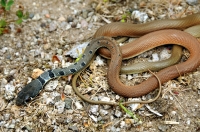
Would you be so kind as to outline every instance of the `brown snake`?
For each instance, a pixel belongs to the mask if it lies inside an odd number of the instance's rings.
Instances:
[[[191,72],[192,71],[198,67],[199,67],[200,63],[200,59],[199,55],[200,47],[198,40],[189,34],[181,31],[173,30],[163,30],[159,31],[153,32],[152,33],[145,35],[140,38],[136,40],[132,46],[125,45],[124,48],[128,49],[136,54],[138,54],[147,50],[150,49],[154,48],[158,46],[171,43],[183,46],[184,47],[189,50],[190,54],[190,56],[187,61],[173,66],[168,67],[160,71],[156,74],[162,83],[166,82],[171,79],[175,78],[185,73]],[[118,94],[125,97],[138,97],[146,94],[158,87],[158,83],[156,78],[155,77],[151,77],[142,83],[138,85],[134,86],[127,86],[121,83],[120,79],[119,78],[119,71],[120,63],[118,63],[118,67],[114,67],[109,69],[108,72],[108,81],[109,85],[113,91],[114,91]],[[157,37],[152,37],[152,36],[156,36]],[[123,52],[123,47],[122,50]]]
[[[115,105],[113,106],[119,105],[119,101],[117,104],[117,102],[109,101],[95,101],[86,97],[82,94],[80,92],[76,86],[77,79],[81,72],[87,68],[94,59],[96,56],[94,55],[90,62],[83,70],[78,72],[78,73],[73,76],[72,83],[72,87],[75,93],[83,100],[91,104],[106,105]],[[122,105],[126,105],[130,104],[137,103],[145,104],[153,102],[158,99],[161,93],[162,87],[161,88],[161,83],[159,79],[155,74],[156,73],[154,73],[149,70],[149,72],[155,76],[158,81],[159,86],[159,90],[157,94],[153,99],[145,100],[136,100],[125,102],[121,102]]]
[[[164,60],[153,62],[143,62],[130,64],[125,66],[125,65],[121,67],[121,69],[120,73],[125,74],[129,74],[145,72],[149,70],[154,71],[158,71],[164,68],[178,63],[180,60],[182,56],[182,47],[178,45],[173,45],[171,52],[171,54],[170,58]],[[191,27],[190,27],[184,30],[183,31],[188,33],[197,38],[197,39],[200,38],[200,25],[196,25]]]
[[[128,24],[126,27],[126,24],[122,23],[114,23],[108,24],[102,27],[98,30],[94,36],[95,37],[103,35],[108,36],[117,36],[121,35],[126,36],[139,36],[143,34],[147,33],[153,30],[159,30],[163,28],[170,28],[183,29],[193,25],[199,24],[200,22],[200,14],[196,14],[188,17],[179,19],[171,20],[161,20],[148,23],[144,24],[139,24],[139,26],[144,27],[146,26],[147,28],[147,31],[142,32],[142,30],[138,28],[138,24]],[[77,78],[80,73],[79,71],[73,78],[72,82],[72,86],[77,95],[84,100],[90,103],[95,104],[104,104],[115,105],[117,104],[112,102],[98,101],[94,101],[89,99],[85,97],[80,93],[76,87],[76,82]],[[180,56],[181,47],[178,46],[178,45],[174,45],[176,46],[173,46],[172,54],[171,58],[167,61],[162,61],[166,63],[164,67],[163,68],[170,64],[167,62],[171,61],[170,62],[175,60],[177,61],[179,57],[173,60],[169,60],[172,58],[177,57],[175,56]],[[198,25],[189,28],[185,30],[184,31],[189,33],[196,37],[199,37],[200,33],[199,29],[200,25]],[[161,90],[160,81],[156,75],[153,76],[158,79],[159,87],[159,92],[157,96],[152,100],[144,101],[139,101],[138,103],[149,103],[157,99],[159,95]],[[102,54],[107,52],[107,56],[103,54],[103,56],[108,58],[109,54],[106,50],[101,48],[100,51]],[[132,72],[134,71],[133,66],[130,70],[126,68],[123,69],[125,69],[123,73],[126,73],[130,71]],[[140,64],[137,69],[137,73],[139,71],[144,71],[144,69],[149,69],[147,68],[138,68],[142,66]],[[155,68],[155,64],[150,63],[147,64]],[[130,101],[132,102],[128,102],[128,104],[132,103],[136,103],[138,102],[136,101]],[[123,34],[123,33],[128,30],[130,34]],[[131,57],[128,56],[126,59]],[[136,91],[136,96],[138,96],[137,93]],[[191,21],[189,22],[192,18],[192,23]],[[145,30],[146,30],[145,28],[141,28]],[[159,62],[158,64],[163,64]],[[115,32],[117,29],[117,33]],[[148,66],[144,66],[142,67],[146,67]],[[109,79],[112,80],[112,78]],[[120,82],[119,79],[118,82]],[[119,83],[115,84],[118,85],[118,84]],[[124,87],[126,86],[121,86]]]
[[[200,49],[200,45],[197,39],[192,36],[189,34],[182,31],[174,30],[163,30],[159,31],[156,31],[143,36],[135,41],[134,42],[135,44],[130,47],[129,45],[129,47],[130,51],[134,52],[136,54],[143,52],[156,47],[159,46],[171,43],[183,46],[184,47],[189,50],[190,54],[190,56],[187,61],[184,62],[179,64],[168,67],[158,72],[156,75],[162,83],[166,82],[171,79],[175,78],[185,73],[191,72],[192,71],[199,67],[200,63],[199,53]],[[109,66],[108,73],[108,81],[109,85],[113,91],[122,96],[127,97],[138,97],[146,94],[157,88],[159,84],[158,81],[155,76],[150,77],[150,78],[138,85],[134,86],[127,86],[121,83],[121,82],[119,78],[119,73],[121,66],[121,57],[115,57],[119,55],[117,54],[112,52],[112,57],[110,58],[114,57],[115,59],[111,59],[111,62]],[[127,45],[123,46],[126,48]],[[156,36],[157,37],[152,37],[152,36]]]
[[[200,13],[196,14],[187,16],[187,17],[176,19],[157,20],[150,22],[149,22],[142,24],[121,23],[118,22],[107,24],[99,28],[96,32],[94,36],[94,38],[98,37],[99,36],[108,36],[113,37],[120,36],[137,37],[153,31],[164,29],[176,29],[183,30],[187,32],[196,37],[200,37],[200,25],[196,25],[200,23]],[[130,74],[134,73],[138,73],[146,71],[149,69],[153,71],[158,71],[164,68],[175,64],[179,61],[181,57],[182,49],[180,46],[173,46],[172,50],[172,54],[170,58],[168,59],[156,62],[150,62],[136,63],[129,66],[122,66],[121,71],[121,73]],[[136,56],[137,54],[134,53],[127,48],[129,47],[123,49],[123,45],[122,47],[122,51],[123,59],[128,59]],[[110,57],[109,51],[106,49],[101,48],[99,51],[100,54],[105,57],[108,58]],[[130,42],[129,45],[130,46],[134,44],[134,42]]]

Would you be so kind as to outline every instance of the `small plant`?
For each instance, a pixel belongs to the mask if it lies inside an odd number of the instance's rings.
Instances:
[[[0,35],[3,34],[4,30],[6,26],[6,22],[3,18],[1,21],[0,19]]]
[[[9,11],[11,6],[13,5],[14,1],[15,0],[9,0],[7,3],[6,0],[1,0],[1,6],[7,11]]]
[[[125,22],[127,18],[127,16],[128,15],[124,14],[122,16],[121,22]]]
[[[0,20],[0,35],[1,35],[8,32],[9,31],[7,27],[9,23],[14,22],[17,24],[21,24],[23,20],[23,19],[27,19],[29,15],[29,13],[27,12],[25,13],[24,14],[22,9],[17,10],[16,14],[18,18],[17,20],[13,20],[9,21],[6,19],[6,14],[7,16],[8,11],[10,11],[11,7],[14,3],[14,0],[8,0],[10,1],[4,0],[0,0],[0,4],[1,6],[0,11],[1,9],[0,14],[4,14],[4,18]]]
[[[18,17],[18,19],[16,21],[17,24],[21,24],[23,19],[27,19],[29,15],[29,13],[27,12],[24,14],[22,10],[18,10],[16,13],[16,14]]]
[[[124,106],[123,107],[122,103],[119,103],[119,105],[122,109],[123,110],[129,115],[139,124],[143,123],[142,122],[138,117],[129,110]]]
[[[130,11],[126,11],[126,13],[122,15],[121,22],[126,22],[128,16],[129,18],[131,16],[131,12]]]

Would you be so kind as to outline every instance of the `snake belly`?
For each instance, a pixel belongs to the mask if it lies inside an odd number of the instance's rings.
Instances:
[[[101,37],[93,40],[88,44],[80,60],[77,62],[73,64],[68,67],[64,68],[60,68],[51,70],[49,70],[43,73],[36,79],[32,81],[23,88],[22,89],[18,94],[16,100],[16,105],[21,105],[26,104],[26,102],[38,95],[47,82],[48,82],[52,79],[63,76],[74,74],[83,69],[84,69],[84,67],[88,65],[88,64],[91,60],[97,49],[102,48],[100,47],[105,47],[109,49],[111,53],[115,53],[115,56],[110,60],[114,62],[114,60],[117,56],[117,58],[121,58],[121,52],[119,48],[113,40],[107,37]]]

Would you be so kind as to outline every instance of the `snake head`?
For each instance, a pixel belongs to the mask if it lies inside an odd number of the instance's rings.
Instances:
[[[16,100],[16,105],[18,105],[18,106],[26,104],[26,102],[30,101],[31,99],[32,98],[39,94],[39,93],[43,86],[42,85],[40,81],[36,79],[36,80],[31,81],[31,82],[24,87],[18,94]]]

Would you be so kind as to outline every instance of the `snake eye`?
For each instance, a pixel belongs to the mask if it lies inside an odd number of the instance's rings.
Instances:
[[[24,99],[24,103],[25,103],[31,100],[30,96],[28,95],[26,95]]]

